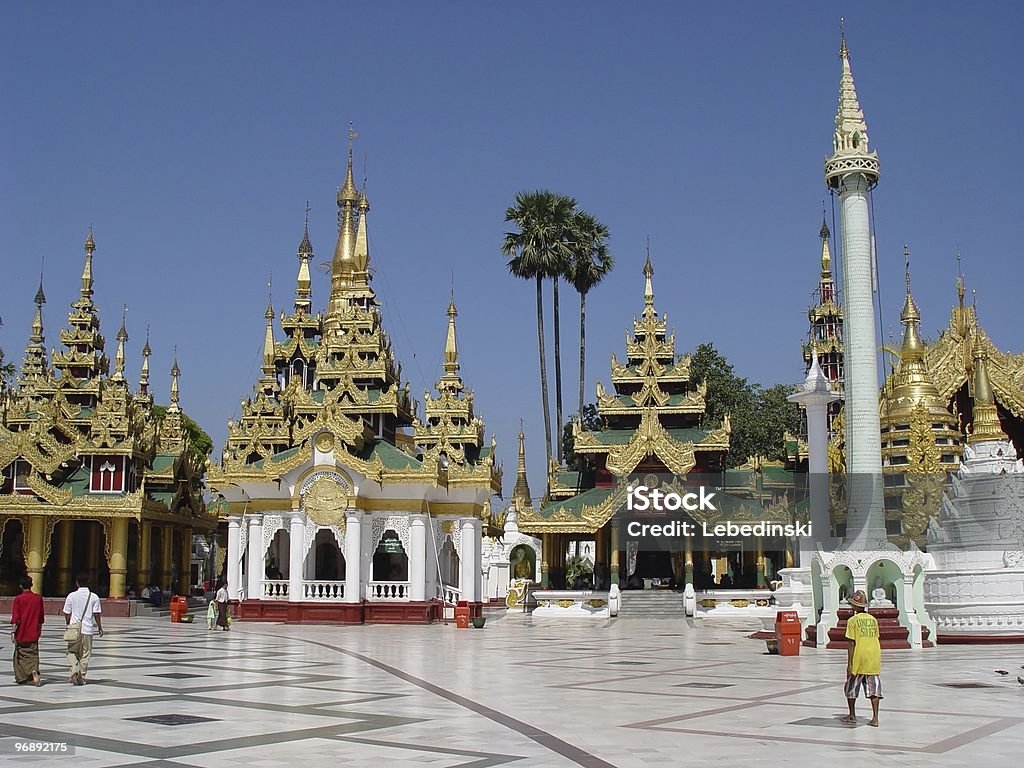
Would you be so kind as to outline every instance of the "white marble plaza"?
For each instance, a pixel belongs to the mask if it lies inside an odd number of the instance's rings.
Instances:
[[[171,625],[166,619],[108,620],[106,637],[97,640],[87,686],[68,686],[56,621],[48,620],[42,648],[45,685],[40,689],[16,686],[8,669],[0,690],[0,762],[21,765],[85,766],[220,767],[435,765],[439,767],[700,766],[873,765],[886,760],[905,768],[924,766],[1016,766],[1024,740],[1024,687],[1016,682],[1024,656],[1019,646],[949,646],[927,651],[891,651],[883,656],[884,693],[880,729],[866,726],[867,701],[860,705],[861,722],[855,727],[840,724],[845,653],[805,649],[796,659],[764,655],[764,643],[747,639],[750,624],[638,619],[554,623],[493,611],[484,630],[457,630],[453,625],[332,627],[236,623],[230,633],[208,632],[204,623]],[[73,742],[75,757],[27,757],[13,753],[14,738]]]

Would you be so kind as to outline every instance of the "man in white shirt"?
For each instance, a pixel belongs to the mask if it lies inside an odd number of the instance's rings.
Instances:
[[[74,685],[84,685],[91,653],[93,637],[97,634],[102,637],[103,633],[100,614],[101,608],[99,598],[88,587],[88,574],[82,573],[76,576],[76,591],[70,593],[65,600],[63,611],[67,625],[76,624],[81,625],[79,642],[68,643],[67,660],[70,666],[70,683]]]

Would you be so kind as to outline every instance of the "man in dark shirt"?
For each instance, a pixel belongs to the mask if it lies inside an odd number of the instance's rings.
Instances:
[[[38,643],[44,618],[44,606],[42,597],[32,591],[32,579],[26,575],[19,582],[23,592],[16,597],[13,603],[12,614],[13,640],[15,644],[14,663],[15,680],[19,684],[30,682],[36,686],[40,686]]]

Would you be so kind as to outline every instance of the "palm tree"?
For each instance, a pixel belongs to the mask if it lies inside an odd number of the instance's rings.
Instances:
[[[580,297],[580,347],[578,412],[582,419],[585,393],[585,307],[587,293],[599,284],[614,266],[613,258],[609,252],[607,240],[609,236],[608,228],[586,211],[578,211],[575,215],[573,224],[574,236],[573,256],[567,278],[572,282]]]
[[[563,272],[568,259],[568,227],[575,205],[574,199],[546,191],[517,193],[514,206],[507,209],[505,220],[514,224],[520,231],[506,233],[501,251],[510,258],[508,265],[510,273],[523,279],[534,279],[536,284],[538,347],[545,430],[546,457],[549,465],[551,457],[551,426],[544,333],[542,286],[543,280]],[[556,373],[560,372],[556,354]]]

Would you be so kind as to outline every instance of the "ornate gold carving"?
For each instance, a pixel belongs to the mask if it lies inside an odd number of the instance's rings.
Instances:
[[[317,435],[315,443],[317,450],[324,453],[330,452],[334,449],[335,441],[334,434],[328,431],[324,431]]]
[[[303,507],[310,519],[321,527],[336,526],[341,533],[345,530],[346,512],[348,505],[348,494],[340,483],[327,477],[321,477],[314,481],[303,494],[302,499]]]

